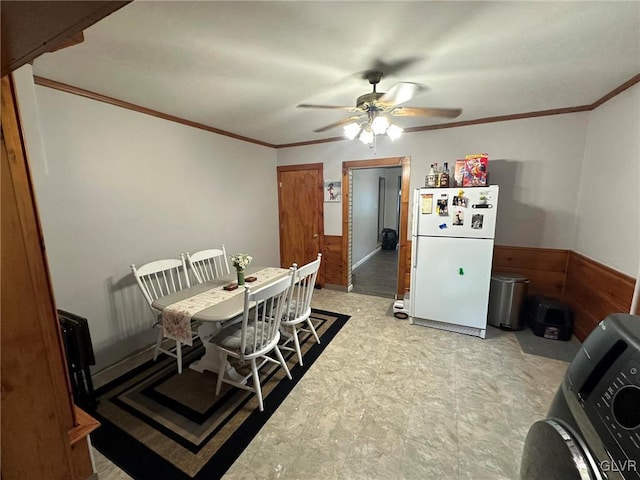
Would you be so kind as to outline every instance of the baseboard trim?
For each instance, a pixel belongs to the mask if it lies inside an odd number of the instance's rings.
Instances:
[[[344,292],[348,292],[350,291],[348,287],[347,286],[339,285],[335,284],[325,283],[323,287],[330,290],[334,290]]]
[[[352,265],[352,272],[357,269],[357,268],[363,264],[374,255],[380,251],[382,250],[381,246],[380,246],[359,261]]]

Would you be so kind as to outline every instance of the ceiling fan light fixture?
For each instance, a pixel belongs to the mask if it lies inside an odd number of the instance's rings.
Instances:
[[[372,144],[374,139],[374,134],[370,128],[371,127],[365,127],[367,128],[363,129],[359,137],[359,140],[364,144]]]
[[[350,140],[352,140],[356,138],[357,137],[361,130],[361,126],[357,122],[353,122],[344,126],[343,128],[345,136]]]
[[[371,125],[372,130],[375,135],[381,135],[387,132],[388,127],[389,128],[390,124],[388,120],[385,116],[376,116]]]
[[[397,139],[401,136],[403,132],[403,128],[393,124],[391,124],[387,130],[386,133],[389,138],[393,141]]]

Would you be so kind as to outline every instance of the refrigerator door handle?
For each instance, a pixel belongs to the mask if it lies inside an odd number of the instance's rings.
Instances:
[[[418,238],[417,236],[412,238],[413,242],[412,240],[413,245],[412,262],[412,267],[415,268],[417,267],[418,251]]]

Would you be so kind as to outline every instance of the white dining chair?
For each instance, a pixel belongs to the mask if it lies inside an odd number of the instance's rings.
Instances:
[[[131,265],[131,270],[142,293],[149,306],[154,317],[154,323],[153,327],[159,329],[154,350],[153,360],[156,360],[159,353],[161,352],[177,359],[178,373],[182,373],[182,342],[176,341],[175,352],[161,346],[164,338],[163,331],[162,312],[153,308],[152,303],[156,299],[189,287],[190,285],[184,260],[172,259],[164,259],[150,262],[138,267]],[[194,330],[197,326],[192,323],[192,339],[198,338],[198,334]]]
[[[315,338],[316,342],[320,345],[320,339],[310,318],[311,310],[311,303],[317,276],[320,266],[322,254],[318,253],[317,259],[303,266],[298,268],[294,262],[293,266],[294,272],[292,278],[292,285],[289,291],[287,302],[287,306],[281,324],[284,331],[283,341],[280,345],[281,350],[295,351],[297,355],[299,364],[302,366],[303,362],[300,344],[299,332],[304,332],[312,334]],[[293,347],[289,346],[293,342]]]
[[[230,270],[225,245],[223,244],[220,249],[208,249],[199,251],[192,254],[188,252],[184,254],[187,264],[193,273],[197,283],[203,283],[230,274]]]
[[[260,412],[264,410],[264,406],[259,371],[262,367],[270,362],[278,364],[283,368],[288,378],[292,378],[278,345],[280,338],[280,333],[279,329],[287,298],[287,294],[291,284],[292,269],[288,276],[266,286],[252,290],[249,286],[245,286],[244,299],[244,309],[241,322],[232,324],[224,328],[220,332],[210,339],[210,343],[220,352],[220,369],[218,373],[216,388],[216,395],[220,394],[221,387],[223,382],[239,388],[254,392],[257,397]],[[250,362],[251,372],[239,381],[225,377],[225,369],[228,356]],[[271,352],[275,353],[276,359],[269,356]],[[251,378],[252,382],[247,382]]]

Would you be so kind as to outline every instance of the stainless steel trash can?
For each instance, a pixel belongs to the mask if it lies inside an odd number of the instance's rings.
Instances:
[[[505,273],[493,273],[491,277],[488,312],[488,323],[493,326],[510,330],[522,330],[525,326],[524,316],[521,313],[523,301],[527,294],[529,279],[521,275]]]

